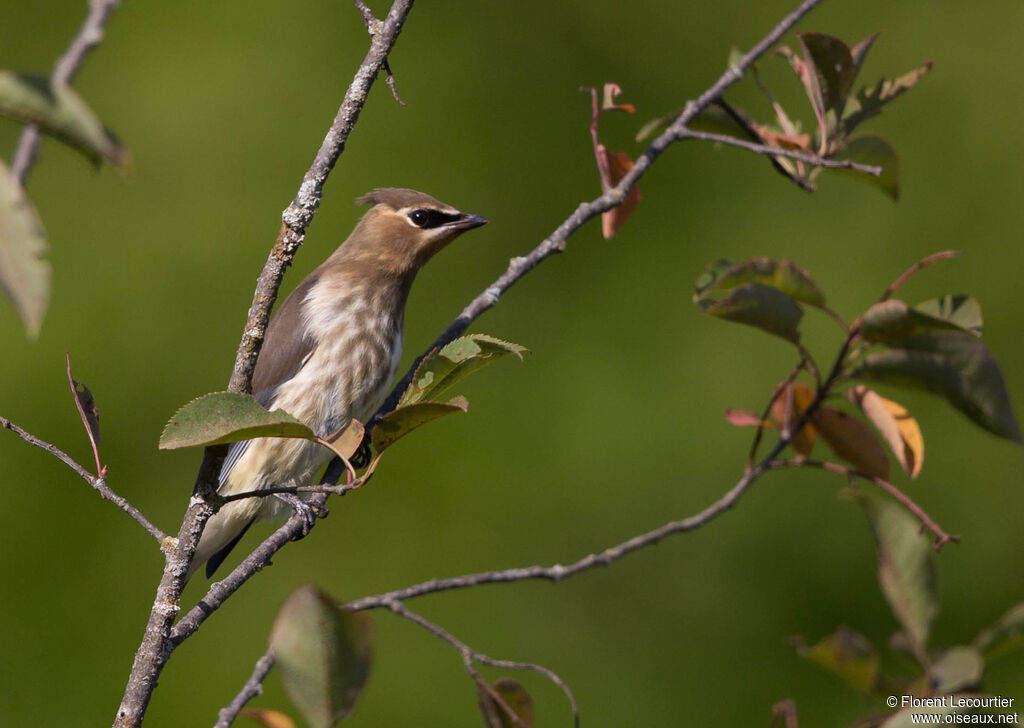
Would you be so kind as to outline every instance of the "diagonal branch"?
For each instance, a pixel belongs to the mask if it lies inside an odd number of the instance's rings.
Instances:
[[[256,663],[252,673],[240,692],[234,698],[229,705],[219,711],[218,719],[213,728],[227,728],[232,725],[248,702],[263,692],[262,684],[274,665],[274,658],[268,651]]]
[[[268,319],[285,271],[304,240],[305,232],[320,204],[324,183],[344,149],[348,137],[358,118],[372,85],[397,39],[414,0],[395,0],[380,30],[373,34],[369,49],[345,95],[343,102],[293,201],[282,215],[283,224],[257,284],[230,380],[229,391],[248,392]],[[116,728],[140,726],[162,670],[172,651],[171,628],[180,608],[180,599],[199,538],[206,523],[215,510],[217,475],[226,452],[226,445],[206,449],[193,494],[173,547],[167,551],[165,567],[144,634],[136,655],[114,724]]]
[[[579,710],[574,696],[567,684],[554,672],[548,668],[533,663],[495,659],[473,649],[443,628],[409,609],[397,599],[392,599],[385,606],[392,612],[420,626],[449,644],[459,651],[468,674],[482,687],[489,687],[474,667],[474,662],[501,669],[530,670],[544,675],[561,689],[569,701],[574,720],[574,727],[579,728]],[[523,724],[499,696],[492,693],[492,697],[503,707],[517,725]]]
[[[115,504],[140,524],[161,546],[167,537],[160,529],[153,524],[134,506],[108,486],[105,478],[95,476],[59,448],[34,436],[6,418],[0,416],[0,427],[10,430],[27,442],[48,452],[63,462],[89,484],[102,498]]]
[[[51,77],[52,82],[56,85],[68,84],[77,72],[87,55],[101,43],[104,37],[105,27],[110,17],[120,4],[121,0],[89,0],[90,10],[84,22],[65,53],[58,59]],[[22,186],[36,158],[40,136],[39,128],[35,125],[29,125],[24,130],[20,138],[12,163],[12,173]]]
[[[663,133],[656,137],[618,184],[590,202],[584,202],[543,241],[525,256],[513,258],[505,272],[467,305],[458,316],[427,350],[416,359],[391,394],[368,424],[368,429],[386,413],[393,410],[424,356],[432,350],[441,348],[462,334],[476,318],[498,303],[502,295],[514,284],[545,259],[566,249],[567,239],[588,221],[606,211],[621,204],[627,193],[646,172],[658,157],[687,130],[687,125],[705,108],[718,100],[726,89],[740,79],[745,71],[822,0],[806,0],[788,15],[763,38],[735,65],[722,74],[717,81],[695,100],[689,101],[675,121]],[[340,473],[333,460],[329,473]]]
[[[748,118],[730,104],[723,99],[719,99],[715,104],[720,108],[748,134],[752,141],[760,142],[761,137]],[[769,157],[770,162],[777,172],[791,181],[806,192],[814,192],[816,189],[814,184],[803,176],[791,171],[784,166],[774,157]]]

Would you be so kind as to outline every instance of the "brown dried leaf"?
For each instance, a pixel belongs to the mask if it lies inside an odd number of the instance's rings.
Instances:
[[[788,385],[772,403],[770,414],[775,427],[782,433],[790,432],[800,417],[807,409],[814,400],[814,391],[806,384],[802,382]],[[810,456],[817,434],[814,425],[809,422],[791,439],[791,445],[798,456],[805,457]]]
[[[848,462],[859,472],[870,477],[877,477],[887,481],[889,477],[889,462],[884,450],[874,433],[864,422],[844,412],[828,407],[821,407],[815,413],[812,418],[823,438],[827,442],[838,457]]]
[[[924,441],[919,425],[903,406],[896,402],[885,398],[863,385],[858,385],[848,391],[848,396],[862,411],[884,438],[905,472],[912,478],[916,478],[923,464],[924,452]]]
[[[598,145],[597,152],[602,162],[599,166],[602,172],[602,188],[606,191],[617,185],[622,178],[633,168],[633,162],[629,155],[623,152],[608,152],[604,145]],[[641,197],[638,188],[634,185],[628,191],[620,204],[616,207],[602,213],[602,232],[605,239],[610,239],[624,223],[639,203]]]

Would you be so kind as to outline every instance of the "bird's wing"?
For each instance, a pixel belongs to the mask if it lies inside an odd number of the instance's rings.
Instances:
[[[254,397],[261,406],[269,409],[280,385],[295,376],[309,359],[315,349],[315,341],[306,334],[301,319],[302,304],[309,290],[319,278],[315,273],[302,282],[285,300],[275,313],[266,330],[264,347],[258,359],[253,378]],[[232,469],[244,454],[251,441],[231,443],[219,475],[219,485],[223,487]]]
[[[315,273],[302,282],[286,299],[273,316],[267,328],[264,345],[253,375],[253,393],[259,403],[266,407],[271,403],[278,387],[284,382],[292,378],[308,360],[315,346],[315,341],[308,334],[301,316],[302,305],[311,288],[320,277]]]

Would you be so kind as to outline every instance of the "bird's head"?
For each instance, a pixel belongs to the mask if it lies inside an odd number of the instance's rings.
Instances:
[[[337,251],[337,256],[364,260],[373,259],[378,270],[387,270],[403,275],[414,274],[433,256],[464,231],[484,225],[489,221],[480,216],[462,212],[424,193],[409,189],[397,188],[378,188],[358,198],[357,203],[372,205],[348,239]]]

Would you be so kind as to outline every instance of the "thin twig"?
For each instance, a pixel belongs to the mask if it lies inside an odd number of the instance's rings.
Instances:
[[[777,462],[772,465],[772,469],[811,467],[824,470],[842,475],[848,478],[859,478],[873,483],[878,487],[890,494],[919,519],[923,527],[929,531],[935,536],[934,549],[939,550],[949,542],[960,543],[960,536],[949,534],[936,523],[915,501],[893,484],[879,477],[866,474],[843,464],[825,461],[809,460],[786,460]]]
[[[110,17],[119,6],[121,0],[89,0],[90,10],[83,24],[65,52],[56,63],[50,81],[55,85],[62,85],[70,83],[88,54],[102,42],[106,25]],[[13,175],[23,186],[37,155],[40,133],[37,125],[28,125],[22,133],[11,165]]]
[[[734,107],[723,99],[719,99],[716,103],[732,120],[742,127],[753,142],[759,142],[763,139],[746,116],[741,113]],[[815,192],[816,186],[805,177],[791,171],[781,164],[775,156],[769,156],[769,160],[773,167],[782,175],[807,192]]]
[[[932,254],[915,263],[890,284],[879,300],[881,302],[888,300],[892,295],[912,277],[924,268],[942,260],[954,258],[960,255],[959,251],[951,250],[947,250]]]
[[[361,0],[352,0],[355,6],[362,16],[364,23],[368,31],[371,35],[377,32],[381,26],[381,22],[373,14],[371,9]]]
[[[747,459],[748,467],[752,465],[756,457],[757,450],[763,437],[764,429],[772,408],[775,402],[783,392],[805,368],[807,364],[806,358],[802,358],[782,381],[776,385],[760,418],[760,422],[755,433]],[[799,433],[787,433],[794,437]]]
[[[263,682],[274,664],[274,658],[268,650],[256,663],[252,673],[241,690],[234,698],[229,705],[219,711],[218,718],[214,728],[227,728],[231,726],[247,703],[254,698],[262,694],[263,690]]]
[[[390,599],[384,606],[394,613],[420,626],[456,648],[462,656],[468,673],[479,683],[483,680],[473,667],[474,662],[501,669],[529,670],[542,674],[561,689],[569,702],[573,715],[575,728],[579,727],[579,714],[577,702],[570,688],[555,672],[543,666],[526,662],[495,659],[473,649],[438,625],[411,611],[399,599]],[[522,724],[514,714],[510,714],[517,724]],[[504,702],[500,697],[492,694],[496,701]]]
[[[156,541],[162,545],[167,536],[153,524],[134,506],[128,501],[110,488],[105,479],[94,475],[57,447],[34,436],[4,417],[0,416],[0,427],[10,430],[27,442],[48,452],[63,462],[82,478],[104,499],[115,504],[142,526]]]
[[[847,352],[856,335],[856,330],[852,328],[840,348],[829,374],[811,402],[792,426],[790,433],[781,436],[765,457],[755,466],[748,465],[742,477],[721,497],[698,513],[683,519],[670,522],[597,553],[592,553],[568,565],[534,566],[491,571],[443,579],[435,579],[401,589],[352,601],[344,605],[347,609],[362,610],[386,607],[393,600],[401,601],[434,593],[492,583],[509,583],[530,580],[547,580],[555,582],[598,566],[605,566],[635,551],[658,544],[664,538],[697,529],[732,508],[749,487],[765,472],[775,466],[777,456],[790,444],[793,437],[803,429],[828,395],[832,386],[840,379]]]
[[[345,143],[358,118],[372,85],[399,35],[414,0],[395,0],[378,32],[372,35],[369,49],[345,95],[343,102],[293,201],[282,215],[282,227],[258,281],[236,357],[228,389],[235,392],[249,392],[256,361],[262,344],[267,321],[285,271],[304,240],[305,232],[319,206],[325,182],[344,149]],[[143,638],[140,644],[114,724],[115,728],[140,726],[160,674],[172,651],[171,628],[180,608],[180,599],[202,530],[215,510],[217,477],[226,452],[225,445],[206,449],[190,502],[172,549],[166,551],[166,563]],[[305,534],[309,526],[301,526],[297,532]]]
[[[866,165],[847,160],[836,160],[812,154],[759,143],[751,142],[727,135],[684,128],[679,133],[679,140],[693,139],[713,142],[725,145],[741,148],[754,153],[771,157],[784,157],[794,159],[816,167],[839,169],[849,169],[875,176],[880,176],[883,172],[883,168],[878,166]]]
[[[168,652],[172,651],[186,639],[196,632],[203,622],[254,575],[272,563],[273,556],[289,542],[301,539],[308,534],[312,524],[306,518],[304,513],[294,510],[289,519],[269,536],[223,579],[210,585],[206,595],[170,629],[167,644]],[[316,494],[305,504],[317,518],[327,517],[328,512],[324,505],[327,498],[327,494]]]
[[[533,566],[483,572],[444,579],[436,579],[389,592],[355,600],[344,605],[347,609],[364,610],[386,607],[393,600],[401,601],[434,593],[494,583],[508,583],[529,580],[546,580],[556,583],[597,566],[606,566],[631,553],[656,544],[668,537],[700,528],[732,507],[759,476],[766,470],[770,458],[774,458],[789,441],[781,439],[767,459],[744,474],[735,485],[713,503],[698,513],[683,519],[669,522],[654,530],[638,535],[598,553],[591,553],[567,565]]]

